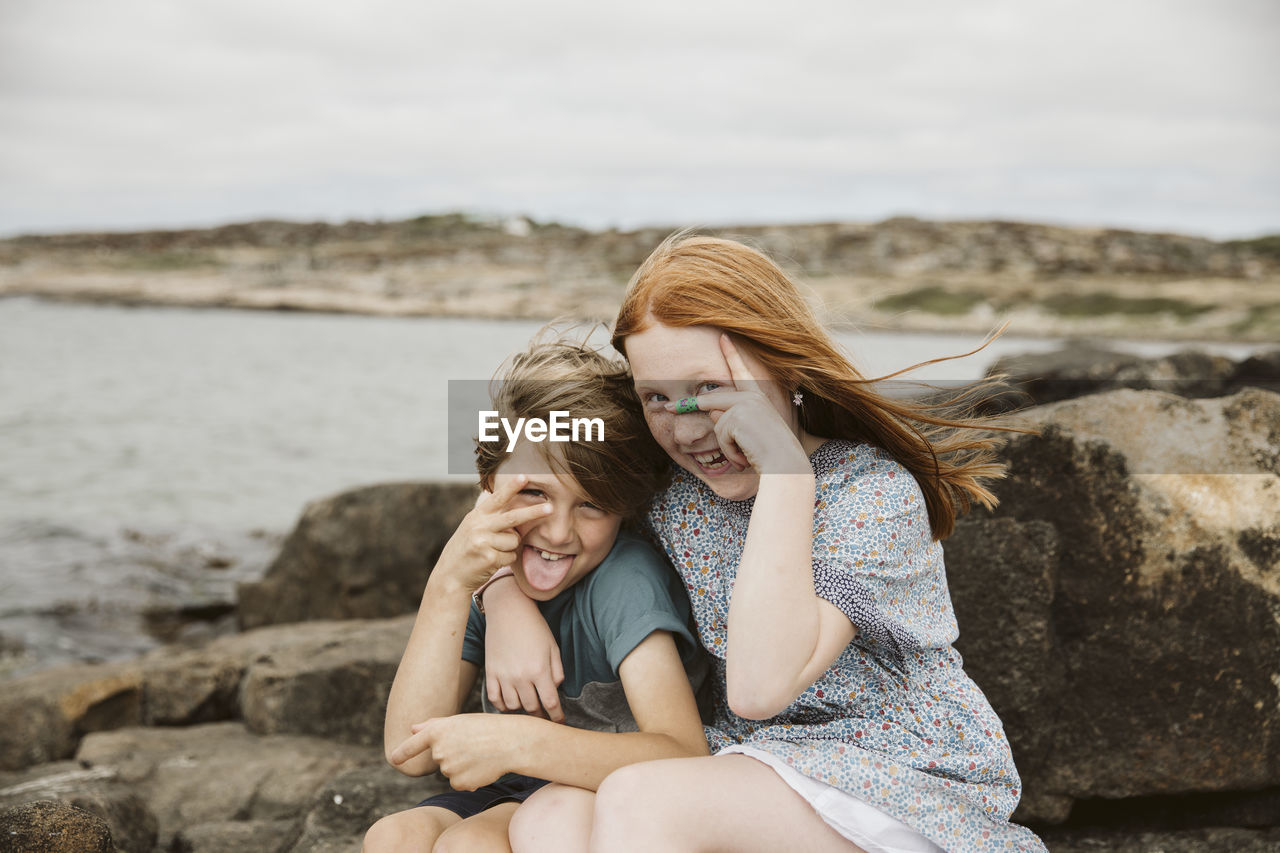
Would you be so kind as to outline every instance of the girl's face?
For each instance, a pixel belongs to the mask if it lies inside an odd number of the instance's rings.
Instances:
[[[753,468],[739,468],[723,457],[710,415],[706,411],[680,414],[665,411],[665,403],[718,390],[733,390],[734,382],[719,343],[722,331],[714,326],[668,327],[651,318],[649,327],[626,338],[626,353],[649,428],[657,441],[677,464],[707,484],[718,496],[741,501],[757,494],[760,476]],[[804,438],[796,412],[784,388],[774,381],[765,366],[740,347],[739,352],[759,387],[797,437]]]
[[[621,516],[605,512],[591,503],[571,476],[554,471],[543,453],[531,441],[521,440],[494,475],[496,480],[524,473],[529,481],[508,505],[513,508],[548,502],[552,507],[551,514],[516,527],[521,543],[518,557],[512,568],[517,584],[528,597],[537,600],[549,600],[575,583],[600,565],[612,548],[621,525]]]

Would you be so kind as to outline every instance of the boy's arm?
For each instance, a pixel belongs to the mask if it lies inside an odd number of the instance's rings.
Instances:
[[[429,750],[440,756],[441,769],[456,789],[469,790],[491,782],[504,772],[516,772],[595,791],[608,774],[627,764],[656,759],[708,755],[708,751],[693,692],[671,633],[655,630],[624,659],[619,670],[628,702],[640,730],[632,733],[606,733],[575,729],[538,718],[519,715],[463,715],[428,721],[405,746],[407,755],[412,749]]]
[[[468,513],[446,545],[428,579],[415,623],[390,691],[384,725],[384,752],[389,762],[406,775],[416,776],[434,772],[438,765],[428,752],[417,752],[409,760],[395,761],[399,746],[413,734],[412,724],[431,718],[456,714],[477,673],[475,665],[462,661],[461,652],[473,592],[499,567],[513,562],[520,542],[514,526],[546,514],[546,504],[506,511],[505,506],[528,480],[522,474],[500,479],[493,493],[481,493],[474,509]]]
[[[462,659],[462,646],[470,605],[470,594],[466,587],[448,578],[438,565],[428,581],[408,643],[399,665],[389,694],[384,725],[384,752],[389,762],[407,776],[419,776],[434,772],[438,768],[429,751],[397,764],[392,757],[396,747],[412,735],[412,725],[429,718],[455,715],[461,706],[461,698],[474,682],[478,667]]]

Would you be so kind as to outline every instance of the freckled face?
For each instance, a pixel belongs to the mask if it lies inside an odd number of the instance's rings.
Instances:
[[[664,404],[684,397],[735,389],[731,373],[719,343],[722,331],[714,326],[668,327],[651,318],[651,326],[626,338],[626,353],[649,428],[657,441],[677,464],[703,481],[720,497],[740,501],[754,496],[759,488],[759,474],[752,468],[741,469],[723,457],[710,415],[705,412],[679,414],[665,411]],[[784,391],[772,380],[765,366],[742,349],[738,350],[760,389],[787,424],[800,436],[798,418]]]
[[[529,482],[508,504],[512,509],[547,502],[553,507],[550,514],[518,526],[516,530],[521,540],[519,556],[512,568],[517,584],[526,595],[535,600],[550,600],[598,567],[613,547],[621,524],[621,516],[605,512],[591,503],[573,477],[553,470],[546,456],[531,442],[522,438],[494,475],[497,480],[519,474],[526,474]]]

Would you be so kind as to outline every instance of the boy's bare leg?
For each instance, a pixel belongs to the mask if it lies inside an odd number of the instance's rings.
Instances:
[[[514,853],[587,853],[591,833],[596,793],[580,788],[553,783],[540,788],[517,810],[511,822],[509,834]]]
[[[432,849],[433,853],[512,853],[508,837],[508,829],[513,815],[520,804],[510,802],[497,805],[452,825],[441,834]]]
[[[612,853],[661,850],[670,853],[774,853],[781,850],[802,850],[808,853],[864,853],[825,823],[815,810],[767,765],[746,755],[732,755],[662,760],[629,765],[608,776],[597,795],[591,850]]]
[[[447,829],[461,821],[460,817],[450,810],[431,806],[422,806],[387,815],[372,825],[365,836],[361,853],[430,853],[437,840]]]

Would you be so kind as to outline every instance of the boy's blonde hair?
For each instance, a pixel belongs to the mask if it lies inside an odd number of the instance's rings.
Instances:
[[[634,520],[644,512],[653,496],[666,485],[670,472],[670,459],[651,436],[626,365],[607,358],[585,344],[562,340],[534,343],[527,351],[512,357],[491,388],[492,403],[499,417],[514,423],[517,418],[550,419],[552,410],[568,412],[571,418],[599,419],[604,424],[602,441],[541,442],[537,445],[553,469],[572,476],[590,501],[606,512]],[[481,487],[491,492],[496,471],[508,456],[505,442],[476,442],[476,462]]]

